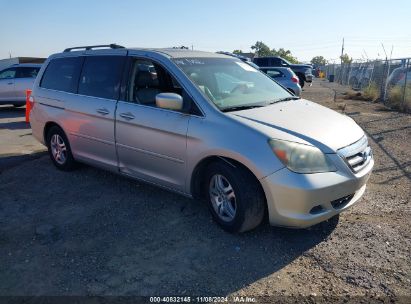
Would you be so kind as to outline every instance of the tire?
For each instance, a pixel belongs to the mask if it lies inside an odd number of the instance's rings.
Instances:
[[[225,230],[232,233],[244,232],[255,228],[260,225],[264,217],[266,206],[266,200],[262,189],[255,177],[245,169],[241,167],[236,167],[224,162],[214,162],[209,165],[206,171],[206,175],[205,192],[208,205],[214,220]],[[228,190],[231,186],[232,191]]]
[[[47,144],[49,155],[52,161],[57,168],[63,171],[70,171],[74,169],[76,165],[75,161],[72,154],[69,142],[63,130],[60,127],[54,126],[50,128],[47,134]]]

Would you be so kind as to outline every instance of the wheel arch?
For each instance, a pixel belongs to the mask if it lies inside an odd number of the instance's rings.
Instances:
[[[204,189],[205,175],[208,165],[214,162],[224,162],[235,168],[240,167],[247,171],[256,181],[265,197],[266,197],[265,192],[256,174],[248,167],[239,161],[229,157],[216,155],[212,155],[204,158],[198,162],[193,171],[191,175],[190,184],[190,191],[192,196],[197,199],[200,199],[204,197],[203,189]]]
[[[45,143],[47,144],[47,135],[50,129],[54,126],[55,126],[59,128],[65,133],[64,129],[58,124],[57,123],[53,121],[50,121],[46,123],[43,130],[43,138]]]

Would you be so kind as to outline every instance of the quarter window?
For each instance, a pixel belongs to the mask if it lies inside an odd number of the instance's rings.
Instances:
[[[283,77],[283,73],[277,70],[268,70],[267,69],[266,74],[272,78],[278,78]]]
[[[80,78],[78,93],[84,95],[116,100],[119,98],[120,84],[124,60],[125,56],[94,56],[90,57],[86,57]]]
[[[67,57],[65,58],[59,58],[51,60],[47,67],[41,82],[40,86],[44,88],[74,93],[77,89],[78,78],[81,69],[82,59],[81,57]]]

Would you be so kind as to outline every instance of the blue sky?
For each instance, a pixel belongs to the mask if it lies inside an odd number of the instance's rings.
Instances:
[[[259,39],[273,48],[283,47],[290,50],[300,61],[309,61],[314,55],[322,55],[328,59],[336,59],[340,55],[342,38],[345,37],[346,53],[355,58],[385,58],[381,43],[383,43],[388,54],[393,44],[393,58],[404,57],[411,57],[411,1],[407,0],[374,1],[356,0],[265,1],[219,0],[198,1],[194,0],[155,1],[121,0],[114,1],[94,0],[50,1],[0,0],[0,59],[9,57],[9,52],[13,56],[46,56],[72,46],[109,43],[113,42],[130,47],[165,47],[183,45],[192,46],[196,49],[210,51],[231,51],[238,48],[246,52]]]

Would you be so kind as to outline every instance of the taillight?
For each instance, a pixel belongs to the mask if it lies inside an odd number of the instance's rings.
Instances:
[[[291,80],[293,81],[291,82],[298,83],[299,83],[299,78],[296,76],[292,76]]]

